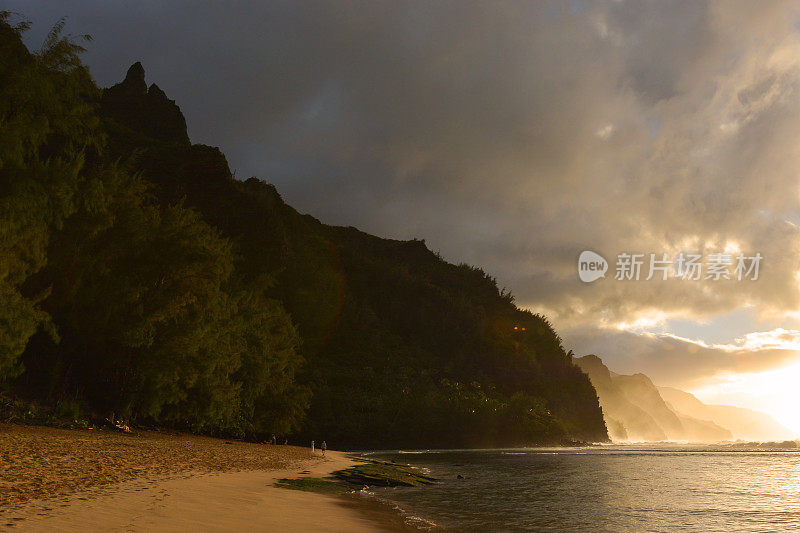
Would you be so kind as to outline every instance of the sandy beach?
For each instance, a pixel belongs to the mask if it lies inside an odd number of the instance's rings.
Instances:
[[[371,532],[388,530],[379,517],[362,511],[342,498],[273,487],[280,478],[322,477],[354,463],[344,453],[329,451],[324,458],[306,448],[262,445],[178,434],[143,432],[128,434],[97,430],[77,431],[48,428],[0,425],[0,528],[18,531],[226,531],[247,529],[253,531],[312,531]]]

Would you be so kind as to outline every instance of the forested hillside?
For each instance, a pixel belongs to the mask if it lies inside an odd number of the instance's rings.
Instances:
[[[190,144],[181,110],[154,84],[147,87],[143,65],[133,64],[122,83],[101,91],[79,59],[80,47],[61,37],[57,26],[40,51],[31,54],[19,39],[25,25],[12,26],[6,14],[0,24],[0,376],[5,396],[76,417],[101,417],[112,411],[137,423],[252,438],[279,433],[295,439],[325,439],[334,447],[494,446],[560,442],[567,439],[606,440],[606,430],[594,388],[571,359],[545,318],[516,308],[513,298],[477,267],[448,264],[419,241],[389,241],[349,228],[327,226],[285,204],[274,187],[258,179],[234,180],[224,155],[217,148]]]

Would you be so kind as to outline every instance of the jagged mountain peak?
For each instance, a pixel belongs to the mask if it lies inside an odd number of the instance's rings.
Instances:
[[[101,102],[104,114],[144,136],[153,139],[186,146],[190,145],[185,118],[174,100],[169,99],[164,91],[154,83],[147,87],[144,65],[137,61],[129,68],[123,81],[104,90]]]
[[[169,100],[165,92],[161,89],[154,83],[150,85],[148,91],[148,95],[152,96],[152,97],[165,100]]]
[[[573,360],[580,368],[594,380],[599,380],[603,382],[610,383],[612,376],[612,374],[607,366],[606,367],[601,358],[593,354],[589,354],[582,357],[574,357]]]
[[[610,435],[616,440],[634,440],[655,441],[667,439],[676,440],[711,441],[731,440],[732,436],[729,430],[707,419],[697,419],[677,410],[665,401],[658,389],[647,375],[640,373],[629,375],[622,375],[611,372],[601,359],[594,354],[582,357],[575,358],[575,362],[588,374],[598,394]]]
[[[126,74],[125,78],[121,84],[130,89],[132,93],[144,95],[147,91],[147,86],[145,80],[145,71],[141,62],[137,61],[130,66]]]

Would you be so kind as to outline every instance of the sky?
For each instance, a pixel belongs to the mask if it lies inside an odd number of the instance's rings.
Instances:
[[[221,147],[238,178],[256,176],[275,184],[287,203],[330,224],[351,225],[381,236],[403,239],[422,238],[447,260],[479,265],[514,294],[518,305],[547,315],[575,354],[597,353],[617,373],[643,372],[659,384],[693,391],[703,400],[763,409],[800,434],[800,415],[786,406],[800,403],[800,217],[800,6],[797,2],[609,1],[368,1],[304,2],[0,1],[0,8],[22,13],[35,24],[26,39],[34,49],[57,19],[67,16],[66,33],[93,35],[84,58],[100,86],[120,82],[130,64],[141,60],[150,82],[156,82],[185,112],[192,141]],[[589,249],[608,261],[606,276],[586,284],[578,276],[578,256]],[[644,253],[642,279],[615,279],[620,254]],[[705,269],[700,280],[680,279],[675,268],[679,254],[700,254]],[[761,255],[758,279],[735,279],[736,257]],[[731,254],[730,280],[705,279],[714,254]],[[646,278],[651,253],[671,264],[667,280]]]

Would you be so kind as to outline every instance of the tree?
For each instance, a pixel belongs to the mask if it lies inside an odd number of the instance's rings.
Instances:
[[[74,210],[74,193],[80,181],[86,154],[99,146],[98,119],[94,112],[97,90],[88,72],[77,56],[83,49],[61,35],[63,20],[55,25],[38,53],[30,54],[19,37],[28,27],[27,22],[11,26],[9,12],[0,12],[0,147],[0,386],[22,371],[17,362],[31,336],[42,326],[55,336],[55,329],[38,304],[46,293],[28,293],[23,288],[24,283],[46,264],[46,251],[51,235]]]

